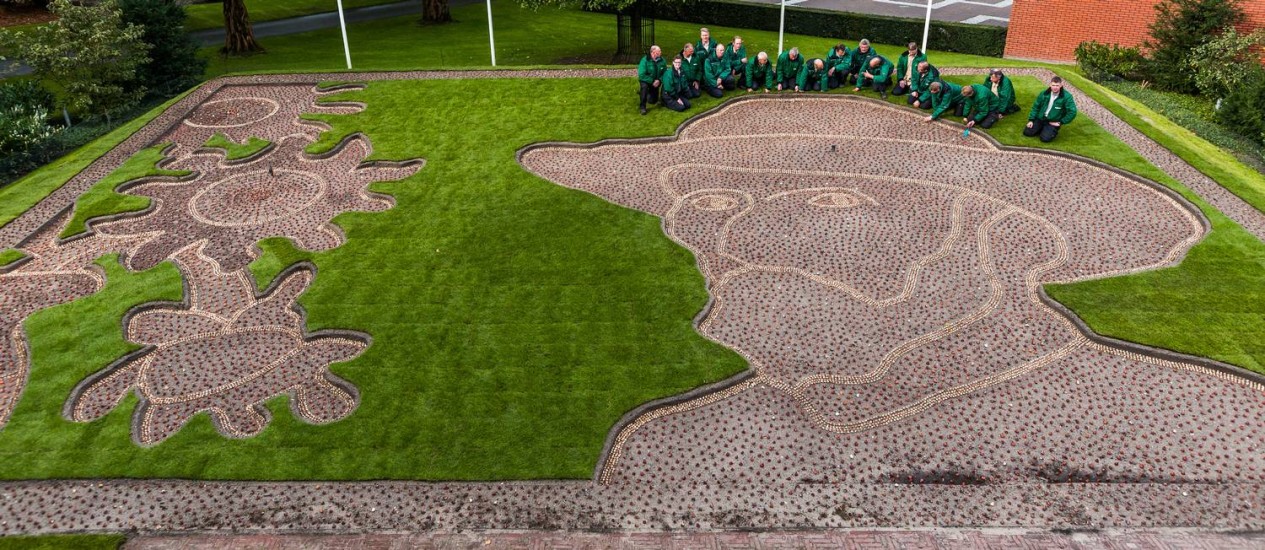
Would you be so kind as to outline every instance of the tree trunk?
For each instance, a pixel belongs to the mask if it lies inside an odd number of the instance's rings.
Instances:
[[[255,41],[244,0],[222,0],[225,25],[225,44],[220,53],[228,55],[236,55],[263,52],[264,48]]]
[[[448,0],[423,0],[424,7],[422,23],[426,24],[451,22],[452,18],[450,13]]]

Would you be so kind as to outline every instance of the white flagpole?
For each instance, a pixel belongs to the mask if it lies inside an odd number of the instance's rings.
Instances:
[[[347,34],[342,4],[341,0],[336,0],[343,43],[347,67],[348,69],[352,69],[352,63],[350,54]]]
[[[931,21],[932,9],[932,0],[927,0],[927,6],[925,20],[923,37],[921,45],[922,50],[924,53],[928,51],[928,47],[927,42],[929,38],[929,30]]]
[[[491,65],[496,67],[495,47],[494,42],[491,0],[487,0],[487,9],[489,29],[489,39],[491,54]]]
[[[781,0],[779,32],[779,42],[778,55],[780,56],[783,50],[783,38],[785,22],[785,0]]]

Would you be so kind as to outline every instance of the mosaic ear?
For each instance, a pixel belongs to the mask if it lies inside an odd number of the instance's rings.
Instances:
[[[527,170],[556,184],[587,192],[619,205],[664,217],[675,201],[675,195],[661,183],[663,157],[645,153],[653,144],[621,143],[594,146],[550,145],[533,146],[520,152],[519,162]]]

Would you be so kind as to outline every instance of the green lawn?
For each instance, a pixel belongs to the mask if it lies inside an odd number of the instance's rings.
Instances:
[[[240,160],[249,157],[258,153],[268,146],[271,142],[251,136],[245,143],[235,143],[222,134],[217,133],[208,140],[204,147],[222,149],[225,151],[227,160]]]
[[[143,210],[149,207],[151,201],[146,197],[116,193],[114,190],[120,185],[147,176],[180,176],[187,175],[188,171],[174,171],[157,168],[156,164],[164,158],[162,152],[166,145],[157,145],[140,151],[105,178],[101,180],[76,200],[73,217],[59,236],[66,238],[84,232],[86,228],[85,222],[90,219],[106,215]]]
[[[245,0],[250,20],[255,23],[318,13],[336,11],[336,0]],[[221,2],[188,5],[185,9],[188,15],[185,27],[189,31],[223,27],[224,22]],[[391,3],[399,0],[342,0],[344,10],[360,7]],[[420,6],[418,17],[420,19]]]
[[[108,535],[53,535],[31,536],[8,536],[0,537],[0,550],[109,550],[119,548],[126,542],[126,536],[119,534],[110,534]]]

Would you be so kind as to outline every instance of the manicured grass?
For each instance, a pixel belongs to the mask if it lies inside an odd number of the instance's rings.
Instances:
[[[26,254],[16,249],[6,249],[0,252],[0,266],[6,266],[26,257]]]
[[[224,149],[226,153],[226,161],[238,160],[249,157],[257,153],[269,145],[269,141],[254,137],[250,137],[246,143],[239,144],[232,141],[222,134],[218,133],[209,139],[205,145],[206,147]]]
[[[336,11],[336,3],[331,0],[246,0],[245,4],[251,21],[255,23],[319,13]],[[221,2],[186,5],[187,18],[185,28],[189,31],[223,27],[224,21]],[[360,7],[392,3],[398,0],[342,0],[344,10]],[[420,19],[420,5],[417,18]]]
[[[108,176],[100,181],[77,199],[74,208],[74,215],[60,236],[66,238],[86,231],[86,221],[96,217],[144,210],[150,206],[150,199],[142,196],[129,195],[116,192],[116,188],[125,183],[147,176],[171,176],[176,177],[188,175],[188,171],[164,170],[156,166],[164,157],[162,152],[166,145],[158,145],[140,151]]]
[[[0,537],[0,550],[110,550],[120,548],[127,540],[126,535],[116,534],[106,535],[52,535],[30,536],[8,536]]]
[[[427,166],[407,181],[374,186],[396,197],[397,207],[384,213],[343,215],[336,220],[350,238],[344,246],[325,253],[297,253],[283,240],[266,241],[264,257],[253,266],[264,280],[299,258],[311,258],[319,268],[315,284],[302,298],[311,329],[342,328],[366,331],[374,343],[360,358],[332,369],[358,387],[363,402],[350,418],[323,427],[295,421],[284,399],[272,399],[273,424],[255,439],[225,440],[202,415],[157,448],[138,449],[127,435],[135,397],[98,422],[77,425],[61,419],[61,408],[74,384],[131,349],[121,338],[119,319],[126,307],[151,298],[140,291],[104,293],[41,313],[29,321],[34,362],[31,383],[10,424],[0,434],[0,478],[153,477],[261,479],[459,479],[586,478],[591,476],[606,435],[621,415],[645,402],[723,379],[747,369],[739,355],[699,336],[690,322],[708,301],[702,278],[690,253],[664,237],[659,219],[539,179],[518,167],[514,152],[527,144],[548,140],[579,141],[670,134],[686,116],[660,111],[644,118],[628,107],[633,95],[630,80],[541,80],[373,82],[367,90],[343,95],[370,104],[363,115],[321,117],[336,128],[326,143],[352,131],[366,131],[379,159],[426,158]],[[170,299],[180,287],[168,265],[161,281],[143,286]],[[127,284],[149,274],[126,275],[111,263],[110,284]],[[510,101],[531,94],[562,99],[530,103]]]

